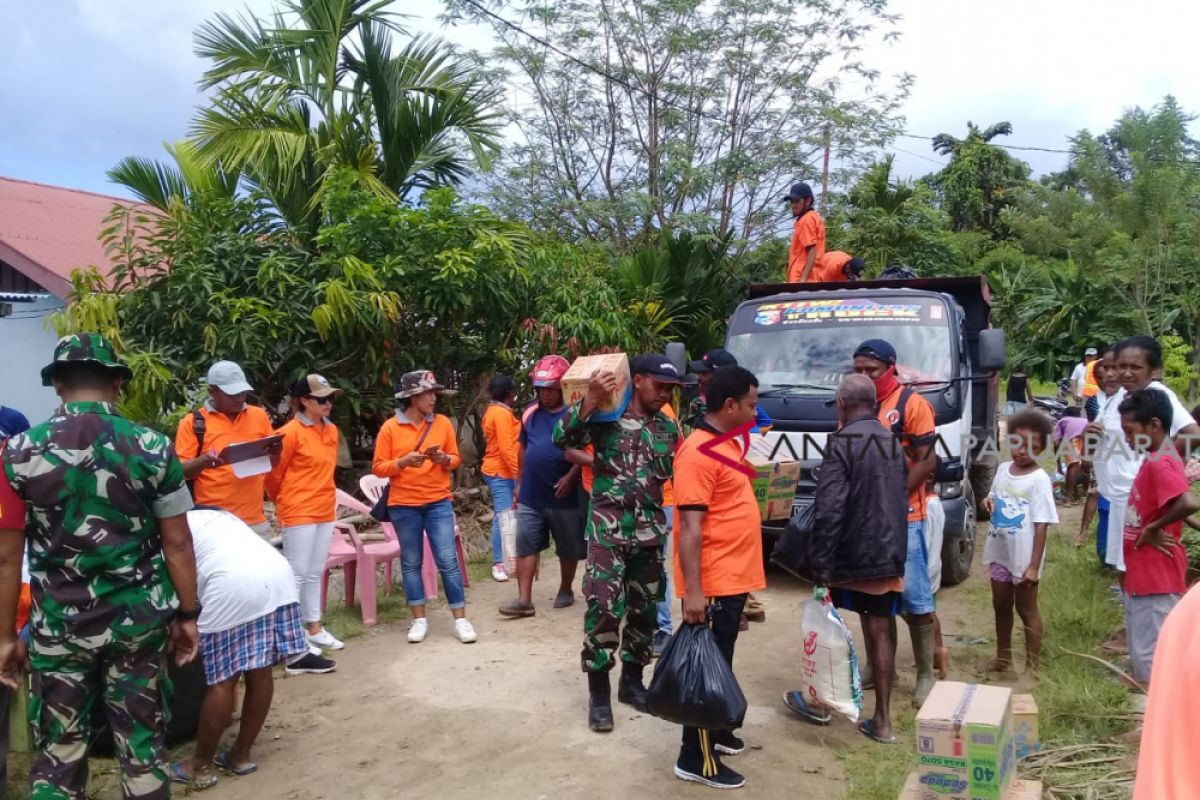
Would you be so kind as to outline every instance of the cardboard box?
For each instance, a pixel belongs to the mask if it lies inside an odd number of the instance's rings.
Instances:
[[[947,681],[937,683],[917,716],[918,773],[922,790],[932,790],[940,800],[1006,800],[1015,775],[1015,745],[1011,734],[1012,716],[1012,692],[1010,688]]]
[[[1013,783],[1005,800],[1042,800],[1043,784],[1039,781],[1021,780],[1017,779]],[[918,772],[912,772],[908,776],[905,786],[897,800],[940,800],[943,796],[931,790],[922,790]]]
[[[1020,760],[1040,751],[1038,708],[1035,700],[1031,694],[1014,694],[1012,699],[1013,707],[1012,730],[1015,746],[1017,759]]]
[[[752,452],[745,457],[745,462],[755,470],[756,475],[752,482],[762,521],[788,519],[791,513],[801,468],[800,462],[787,459],[772,460],[758,453]]]
[[[617,386],[615,390],[600,406],[592,418],[598,421],[604,421],[608,418],[615,419],[620,416],[628,402],[632,386],[628,356],[622,352],[578,357],[561,379],[561,383],[565,404],[573,405],[583,400],[588,393],[588,384],[591,377],[596,371],[610,371],[617,377]]]

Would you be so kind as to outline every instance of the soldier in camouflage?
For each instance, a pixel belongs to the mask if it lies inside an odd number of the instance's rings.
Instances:
[[[657,625],[657,604],[663,593],[662,545],[667,534],[663,505],[663,483],[671,477],[673,456],[681,433],[676,422],[661,412],[675,386],[684,382],[681,372],[663,354],[636,357],[631,364],[634,384],[632,399],[618,420],[602,423],[589,421],[602,400],[615,390],[618,380],[610,373],[597,373],[589,381],[589,394],[555,429],[554,442],[564,449],[594,446],[594,484],[587,530],[588,551],[583,588],[587,603],[582,665],[589,679],[589,725],[594,732],[613,730],[609,675],[620,642],[622,670],[617,699],[645,712],[646,694],[642,674],[651,657],[653,635]],[[625,622],[623,638],[620,633],[622,618]]]
[[[164,749],[165,716],[170,694],[164,657],[171,648],[179,665],[194,659],[198,647],[195,561],[185,514],[193,505],[169,437],[122,418],[114,407],[123,383],[133,376],[106,339],[98,334],[78,334],[60,339],[52,363],[42,370],[43,384],[53,386],[64,404],[48,421],[7,441],[3,478],[27,504],[26,531],[0,531],[0,681],[15,687],[22,652],[13,634],[20,559],[27,535],[33,599],[29,656],[33,672],[30,716],[38,752],[31,769],[31,796],[36,800],[85,799],[93,711],[101,703],[113,733],[125,798],[168,798],[170,793]]]

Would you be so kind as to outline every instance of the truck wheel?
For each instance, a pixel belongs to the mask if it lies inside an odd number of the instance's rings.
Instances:
[[[961,536],[946,539],[943,545],[942,562],[942,586],[951,586],[959,584],[968,577],[973,563],[975,546],[976,524],[976,512],[975,493],[969,481],[965,488],[963,529]]]

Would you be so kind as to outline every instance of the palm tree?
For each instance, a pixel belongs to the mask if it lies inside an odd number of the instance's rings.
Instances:
[[[937,134],[932,140],[932,149],[940,155],[947,156],[956,154],[961,151],[964,146],[971,144],[988,143],[998,136],[1012,134],[1012,126],[1010,122],[1004,121],[992,125],[982,131],[972,122],[968,122],[968,136],[963,140],[946,133]]]
[[[127,188],[141,201],[166,213],[172,213],[182,207],[197,192],[215,193],[220,196],[234,197],[241,175],[201,160],[194,145],[187,141],[165,146],[173,164],[140,157],[126,157],[106,173],[110,180]]]
[[[195,52],[213,63],[201,80],[201,88],[217,90],[211,106],[200,111],[191,131],[202,161],[243,171],[250,186],[265,195],[288,223],[301,232],[316,235],[323,179],[335,168],[350,167],[361,184],[378,193],[403,199],[429,187],[462,181],[474,165],[486,167],[499,148],[500,116],[495,106],[499,91],[455,58],[449,45],[417,36],[393,54],[393,35],[404,31],[385,10],[390,0],[289,0],[270,26],[253,15],[236,18],[220,14],[197,30]]]

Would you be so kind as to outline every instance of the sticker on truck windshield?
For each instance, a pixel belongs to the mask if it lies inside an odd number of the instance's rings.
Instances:
[[[849,321],[888,319],[895,321],[919,322],[921,305],[917,304],[883,303],[865,299],[826,299],[822,300],[802,300],[763,304],[757,307],[754,321],[756,325],[765,326],[803,324],[830,320]]]

